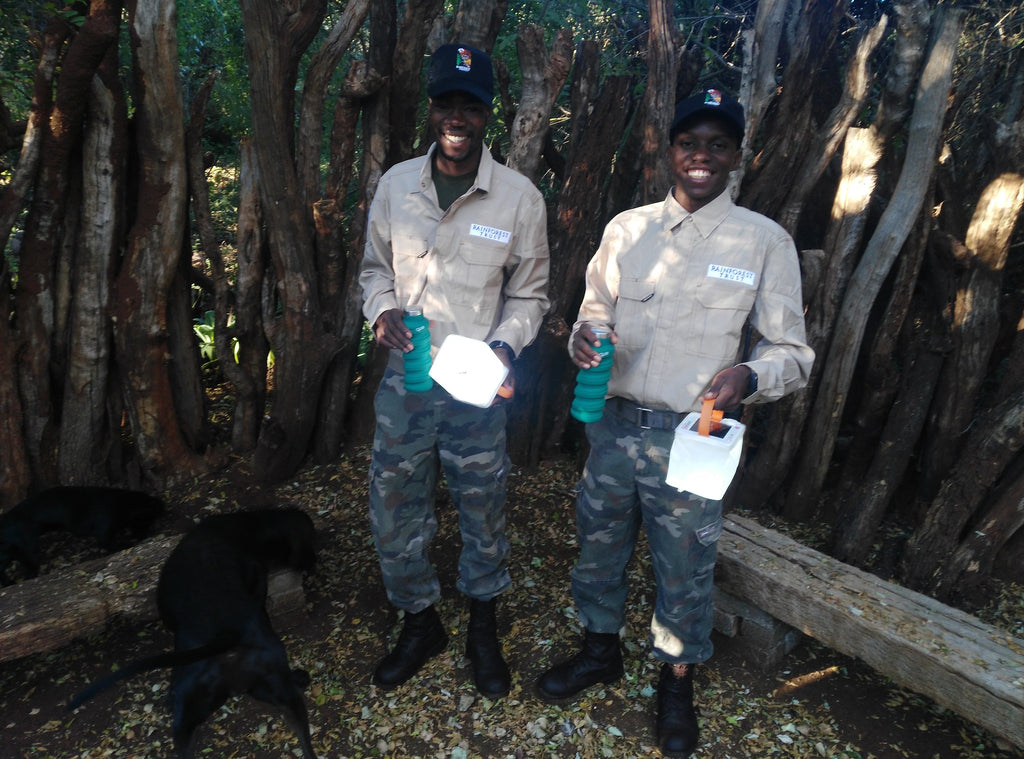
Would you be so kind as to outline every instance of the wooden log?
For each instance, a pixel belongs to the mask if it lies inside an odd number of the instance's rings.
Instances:
[[[181,536],[149,540],[124,551],[0,589],[0,662],[59,648],[78,638],[103,632],[114,619],[140,624],[158,619],[155,592],[161,568]],[[305,607],[301,573],[294,570],[280,570],[269,573],[267,611],[279,621]]]
[[[1024,640],[933,599],[854,568],[740,516],[729,515],[719,544],[716,583],[722,590],[747,601],[828,646],[863,661],[902,686],[922,694],[1018,746],[1024,748]]]

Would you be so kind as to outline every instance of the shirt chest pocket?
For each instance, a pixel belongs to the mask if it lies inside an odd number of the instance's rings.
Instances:
[[[417,296],[422,291],[427,272],[429,245],[427,240],[422,236],[403,234],[393,234],[391,243],[393,255],[393,265],[395,276],[395,293],[400,303]]]
[[[697,344],[693,346],[696,354],[730,362],[736,360],[743,328],[756,299],[756,288],[746,283],[712,278],[706,278],[695,291],[695,299],[699,305],[695,318],[703,327],[693,334]]]
[[[460,244],[456,255],[445,261],[446,279],[453,303],[465,306],[471,306],[493,313],[498,307],[505,278],[505,265],[508,259],[509,244],[484,240],[477,241],[472,242],[464,241]]]
[[[623,278],[619,283],[618,299],[616,306],[616,317],[615,330],[621,343],[625,346],[639,347],[645,345],[653,337],[656,315],[655,308],[657,297],[654,281],[629,278]]]

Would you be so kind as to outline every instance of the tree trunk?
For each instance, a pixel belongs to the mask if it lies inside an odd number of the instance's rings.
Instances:
[[[839,32],[839,20],[847,13],[848,1],[826,2],[822,0],[806,0],[796,19],[794,38],[790,42],[790,58],[783,72],[781,90],[764,146],[755,156],[747,172],[748,185],[742,191],[743,204],[772,218],[777,218],[793,188],[794,166],[806,159],[815,160],[812,138],[823,130],[818,111],[832,101],[827,80],[820,75],[824,61],[835,56],[834,46]],[[834,141],[837,135],[832,133],[827,139]]]
[[[942,565],[933,580],[929,592],[939,599],[944,601],[954,595],[963,596],[969,595],[971,589],[980,579],[989,576],[999,552],[1024,524],[1024,474],[1018,465],[1018,476],[1002,493]]]
[[[392,82],[404,84],[390,88],[389,112],[390,140],[388,150],[387,165],[392,165],[413,156],[417,134],[418,115],[422,100],[419,86],[424,56],[428,43],[428,32],[435,21],[443,15],[443,0],[421,0],[406,4],[391,63]],[[490,51],[493,40],[479,44],[458,38],[458,41]],[[488,5],[480,1],[473,3],[474,7]],[[427,145],[421,145],[421,152],[425,152]]]
[[[113,347],[113,335],[108,313],[111,303],[111,286],[124,229],[124,202],[125,156],[127,152],[127,111],[117,74],[116,50],[111,49],[100,75],[93,78],[88,119],[83,142],[83,184],[80,217],[87,221],[79,227],[74,263],[73,293],[68,320],[68,355],[58,453],[59,482],[63,484],[104,484],[109,481],[107,454],[112,443],[111,438],[120,434],[108,414]]]
[[[808,304],[805,318],[808,344],[815,350],[816,358],[806,388],[773,404],[768,412],[770,419],[764,439],[758,443],[756,453],[750,465],[740,472],[736,495],[737,502],[749,507],[756,507],[768,502],[782,485],[799,450],[816,390],[822,373],[834,325],[853,269],[867,219],[869,204],[876,182],[875,170],[882,153],[882,146],[869,128],[848,130],[843,156],[841,177],[831,211],[832,222],[826,236],[827,267],[815,298]],[[752,413],[765,413],[755,408]]]
[[[251,141],[245,138],[240,145],[240,184],[238,218],[237,270],[235,286],[235,323],[228,335],[238,339],[237,373],[232,380],[236,395],[232,421],[231,444],[235,453],[255,450],[266,405],[269,345],[263,326],[265,275],[269,262],[269,255],[263,228],[258,193],[258,166]],[[226,281],[224,287],[226,300],[228,291]]]
[[[823,126],[813,131],[802,159],[793,173],[795,178],[791,183],[786,199],[777,220],[791,235],[796,236],[799,222],[808,198],[845,138],[849,126],[860,115],[874,81],[874,76],[869,63],[886,30],[886,20],[884,16],[882,20],[863,34],[847,67],[846,84],[839,102],[834,108]]]
[[[641,204],[653,203],[664,198],[672,184],[665,155],[668,144],[668,133],[674,112],[673,106],[676,98],[676,78],[679,61],[671,4],[666,0],[648,0],[650,27],[648,39],[647,86],[644,98],[643,141],[642,145],[643,167],[641,194]]]
[[[572,63],[572,42],[571,33],[563,29],[557,33],[549,57],[544,41],[544,29],[538,25],[524,24],[518,29],[517,48],[523,80],[523,89],[511,131],[511,143],[506,164],[536,183],[551,112],[555,99],[565,83]]]
[[[291,9],[270,0],[242,0],[242,12],[246,35],[246,58],[249,66],[254,145],[257,158],[261,206],[276,276],[280,316],[271,324],[265,324],[275,355],[273,400],[269,417],[264,420],[254,457],[254,470],[268,482],[289,476],[300,466],[308,450],[324,373],[337,348],[336,338],[325,331],[316,270],[311,208],[304,205],[295,160],[294,100],[299,61],[318,30],[326,9],[326,0],[308,0]]]
[[[999,303],[1005,265],[1016,220],[1024,203],[1024,175],[1004,173],[991,182],[981,196],[968,229],[965,243],[968,251],[970,269],[965,282],[957,289],[953,325],[953,350],[944,366],[926,437],[929,442],[924,455],[921,491],[925,500],[929,500],[955,461],[964,430],[968,427],[978,400],[978,393],[987,373],[992,350],[998,337],[1000,316]]]
[[[53,79],[64,43],[71,30],[70,25],[58,16],[50,19],[41,36],[41,51],[35,74],[32,103],[23,138],[19,159],[10,179],[0,194],[0,250],[5,249],[14,224],[28,197],[39,164],[41,151],[48,129],[47,121],[52,103]],[[0,271],[6,271],[8,262],[4,258],[0,263]]]
[[[924,520],[912,534],[901,560],[900,572],[908,587],[919,589],[941,585],[944,580],[938,572],[944,561],[961,540],[965,528],[993,485],[1024,446],[1024,388],[983,414],[972,428],[961,456],[930,506]]]
[[[754,142],[766,111],[775,98],[778,88],[777,73],[780,43],[788,10],[798,0],[761,0],[757,5],[754,27],[743,33],[744,49],[744,64],[738,100],[744,105],[745,131],[742,148],[743,156],[740,167],[730,178],[730,191],[733,198],[737,197],[749,159],[753,151]]]
[[[25,229],[15,302],[20,343],[26,348],[18,352],[19,382],[24,423],[25,445],[33,473],[44,483],[56,481],[56,406],[52,381],[52,367],[56,295],[54,281],[60,242],[65,239],[63,221],[66,213],[73,151],[78,146],[91,90],[90,84],[108,49],[117,42],[120,16],[120,3],[94,0],[81,27],[74,36],[61,62],[61,73],[42,139],[40,163]]]
[[[458,3],[458,10],[452,26],[452,41],[472,46],[487,51],[492,50],[503,21],[507,12],[508,0],[466,0]]]
[[[169,481],[188,478],[206,471],[205,464],[185,445],[176,412],[168,364],[167,311],[168,293],[180,259],[185,226],[187,198],[182,96],[177,76],[176,8],[173,2],[158,4],[142,2],[129,9],[139,90],[135,93],[139,178],[135,196],[134,223],[127,240],[123,267],[118,277],[113,303],[118,365],[131,426],[142,469],[158,479]]]
[[[321,46],[312,57],[307,70],[302,94],[296,150],[297,171],[303,206],[309,208],[321,197],[320,182],[320,169],[324,111],[328,87],[337,67],[368,12],[370,0],[350,0],[345,6],[342,16],[336,23]]]
[[[907,365],[900,358],[908,353],[899,349],[900,338],[909,334],[903,330],[915,289],[921,286],[918,280],[931,229],[930,219],[921,219],[899,259],[887,306],[882,314],[876,318],[878,326],[871,339],[870,348],[861,359],[863,377],[860,383],[863,391],[858,401],[854,425],[854,440],[845,458],[838,490],[845,495],[855,491],[864,481],[864,474],[869,464],[878,454],[878,438],[893,403],[901,395],[900,384],[901,373]],[[946,333],[937,324],[930,334],[922,330],[921,338],[928,338],[930,352],[942,352]],[[931,324],[934,314],[926,313],[917,317]],[[911,336],[903,341],[908,342],[918,339],[916,330],[910,329]],[[928,380],[929,396],[934,388],[935,377]],[[917,442],[917,434],[909,445]],[[907,390],[915,392],[912,385]]]
[[[875,454],[868,469],[856,480],[852,475],[844,478],[844,484],[836,490],[843,494],[839,518],[834,522],[832,554],[842,561],[862,567],[870,551],[873,537],[902,481],[925,423],[927,410],[931,402],[944,355],[943,332],[932,323],[936,318],[929,319],[930,307],[925,305],[918,321],[925,326],[917,330],[910,349],[912,353],[903,372],[897,400],[889,412],[888,420],[880,439],[873,446]]]
[[[365,244],[365,232],[369,208],[381,177],[388,166],[388,121],[391,93],[393,87],[392,64],[396,34],[393,9],[389,3],[373,4],[370,13],[370,44],[368,57],[371,69],[385,80],[391,80],[391,86],[381,88],[367,99],[363,108],[363,157],[360,178],[360,204],[355,213],[349,235],[349,249],[362,251]],[[357,391],[354,412],[349,418],[349,440],[367,442],[372,439],[375,422],[373,400],[387,364],[387,351],[379,348],[377,342],[371,342]]]
[[[934,164],[946,106],[957,42],[962,25],[963,13],[956,11],[943,13],[928,60],[922,75],[911,123],[906,157],[892,200],[886,208],[850,283],[832,339],[812,417],[816,421],[808,430],[785,510],[787,517],[799,520],[808,518],[815,509],[834,449],[839,426],[871,307],[922,206]]]

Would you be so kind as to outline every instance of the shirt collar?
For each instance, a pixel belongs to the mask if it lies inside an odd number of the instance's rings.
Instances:
[[[687,218],[691,218],[698,232],[705,238],[709,237],[714,230],[724,221],[731,211],[734,205],[730,193],[727,189],[709,203],[692,213],[683,208],[674,198],[672,189],[670,189],[663,204],[662,214],[666,229],[672,230],[684,222]]]
[[[478,167],[476,179],[469,191],[473,191],[478,189],[488,193],[491,185],[494,170],[495,162],[485,144],[481,152],[481,159]],[[437,142],[431,144],[426,155],[426,160],[420,171],[419,180],[420,191],[425,192],[432,183],[431,169],[435,152],[437,148]]]

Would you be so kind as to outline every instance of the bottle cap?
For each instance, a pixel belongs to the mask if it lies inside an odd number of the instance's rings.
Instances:
[[[423,316],[423,308],[419,306],[409,306],[404,309],[404,314],[407,316]]]

